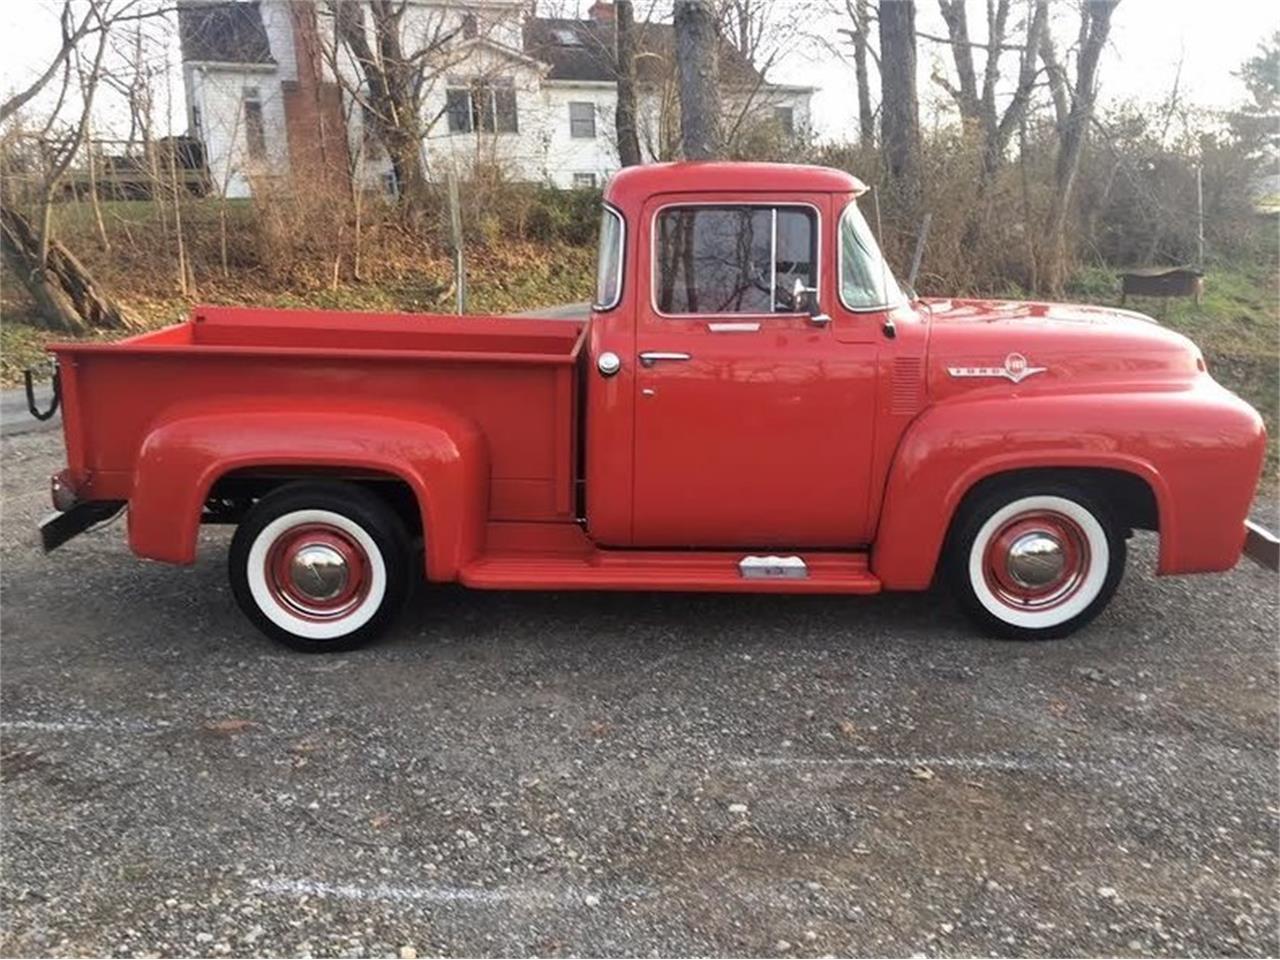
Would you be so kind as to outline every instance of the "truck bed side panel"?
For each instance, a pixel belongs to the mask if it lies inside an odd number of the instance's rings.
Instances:
[[[386,318],[359,341],[352,332],[353,317],[318,331],[295,321],[291,342],[286,336],[290,311],[264,311],[259,325],[238,320],[206,339],[198,323],[183,324],[120,344],[70,345],[56,348],[64,371],[68,463],[85,499],[128,499],[138,454],[153,425],[172,418],[174,407],[237,406],[248,412],[265,407],[313,412],[380,409],[390,413],[428,403],[444,407],[475,423],[485,439],[491,466],[488,517],[494,520],[572,520],[577,390],[573,389],[580,325],[549,321],[480,321],[464,335],[465,318],[416,318]],[[283,437],[280,453],[288,454],[288,437]]]

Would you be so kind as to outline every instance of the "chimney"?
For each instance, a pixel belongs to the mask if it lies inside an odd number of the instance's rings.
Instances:
[[[600,23],[610,23],[614,21],[615,17],[615,11],[613,2],[605,2],[605,0],[596,0],[588,10],[588,15],[591,20]]]

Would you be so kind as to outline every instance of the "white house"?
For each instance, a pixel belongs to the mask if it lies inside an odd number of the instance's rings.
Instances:
[[[432,56],[423,103],[423,161],[429,177],[439,178],[451,170],[464,172],[477,163],[499,166],[509,177],[564,187],[597,186],[619,166],[614,133],[615,89],[613,6],[597,1],[587,19],[537,17],[522,0],[463,0],[462,5],[433,0],[410,0],[401,26],[406,48],[433,47],[442,35],[451,38]],[[249,196],[259,178],[299,176],[299,166],[321,162],[328,170],[350,165],[364,185],[396,189],[390,161],[378,144],[362,137],[364,81],[357,62],[345,45],[335,46],[326,7],[302,0],[181,0],[178,11],[191,135],[204,141],[214,189],[233,197]],[[638,129],[646,159],[672,157],[677,129],[673,28],[669,24],[637,23]],[[750,124],[766,124],[783,137],[807,130],[812,87],[770,84],[727,42],[721,47],[721,81],[730,122],[741,113]]]

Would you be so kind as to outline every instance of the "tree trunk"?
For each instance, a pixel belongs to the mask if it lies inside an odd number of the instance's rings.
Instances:
[[[869,53],[869,23],[870,19],[869,0],[853,0],[851,8],[855,25],[851,37],[854,50],[855,80],[857,88],[859,133],[859,143],[864,148],[871,148],[875,142],[875,119],[872,107],[868,65]]]
[[[677,0],[674,10],[674,25],[680,96],[682,149],[686,160],[712,160],[721,154],[717,16],[707,0]]]
[[[42,241],[22,214],[10,206],[0,207],[0,243],[6,261],[34,298],[41,315],[49,328],[72,332],[83,332],[91,328],[124,329],[128,324],[114,301],[98,289],[91,275],[66,247],[51,238],[46,240],[45,266],[40,266]]]
[[[387,150],[405,211],[415,220],[420,216],[428,185],[421,155],[422,129],[420,92],[425,83],[424,54],[441,47],[447,39],[434,38],[422,52],[411,57],[406,55],[401,34],[404,5],[375,0],[368,4],[374,35],[374,46],[370,45],[366,29],[365,4],[350,0],[339,0],[335,7],[335,33],[347,47],[360,70],[365,86],[362,96],[374,108],[364,114]]]
[[[963,121],[967,123],[980,120],[981,115],[972,45],[969,36],[965,0],[939,0],[940,12],[946,25],[959,85],[952,93]],[[998,50],[990,49],[987,57],[998,56]]]
[[[615,44],[617,97],[615,116],[615,128],[620,165],[624,167],[638,165],[642,162],[637,130],[637,111],[635,87],[635,45],[633,0],[615,0],[615,18],[616,40]]]
[[[899,187],[915,192],[919,143],[919,129],[916,70],[915,0],[879,0],[879,25],[882,99],[881,108],[881,141],[890,177]]]
[[[984,161],[983,170],[985,187],[1002,164],[1005,152],[1015,130],[1019,129],[1030,103],[1038,75],[1036,51],[1040,48],[1042,37],[1047,34],[1049,22],[1049,0],[1035,0],[1027,24],[1024,48],[1020,56],[1018,82],[1011,100],[1004,113],[994,125],[988,125],[985,134]],[[994,49],[988,56],[996,56]]]
[[[1060,133],[1055,168],[1055,188],[1048,217],[1049,261],[1043,274],[1049,292],[1056,295],[1061,292],[1066,277],[1069,255],[1066,233],[1072,194],[1096,97],[1096,82],[1098,63],[1106,42],[1112,13],[1119,0],[1087,0],[1081,14],[1083,21],[1081,31],[1083,39],[1078,57],[1076,78],[1071,107]]]

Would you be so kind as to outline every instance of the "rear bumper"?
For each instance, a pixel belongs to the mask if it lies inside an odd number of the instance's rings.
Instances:
[[[49,514],[39,525],[43,547],[46,552],[52,551],[74,537],[88,529],[117,515],[126,505],[126,501],[86,501],[70,507],[66,512],[57,512]]]
[[[1264,567],[1274,571],[1280,570],[1280,538],[1255,522],[1246,520],[1245,525],[1246,533],[1243,551],[1244,555]]]

